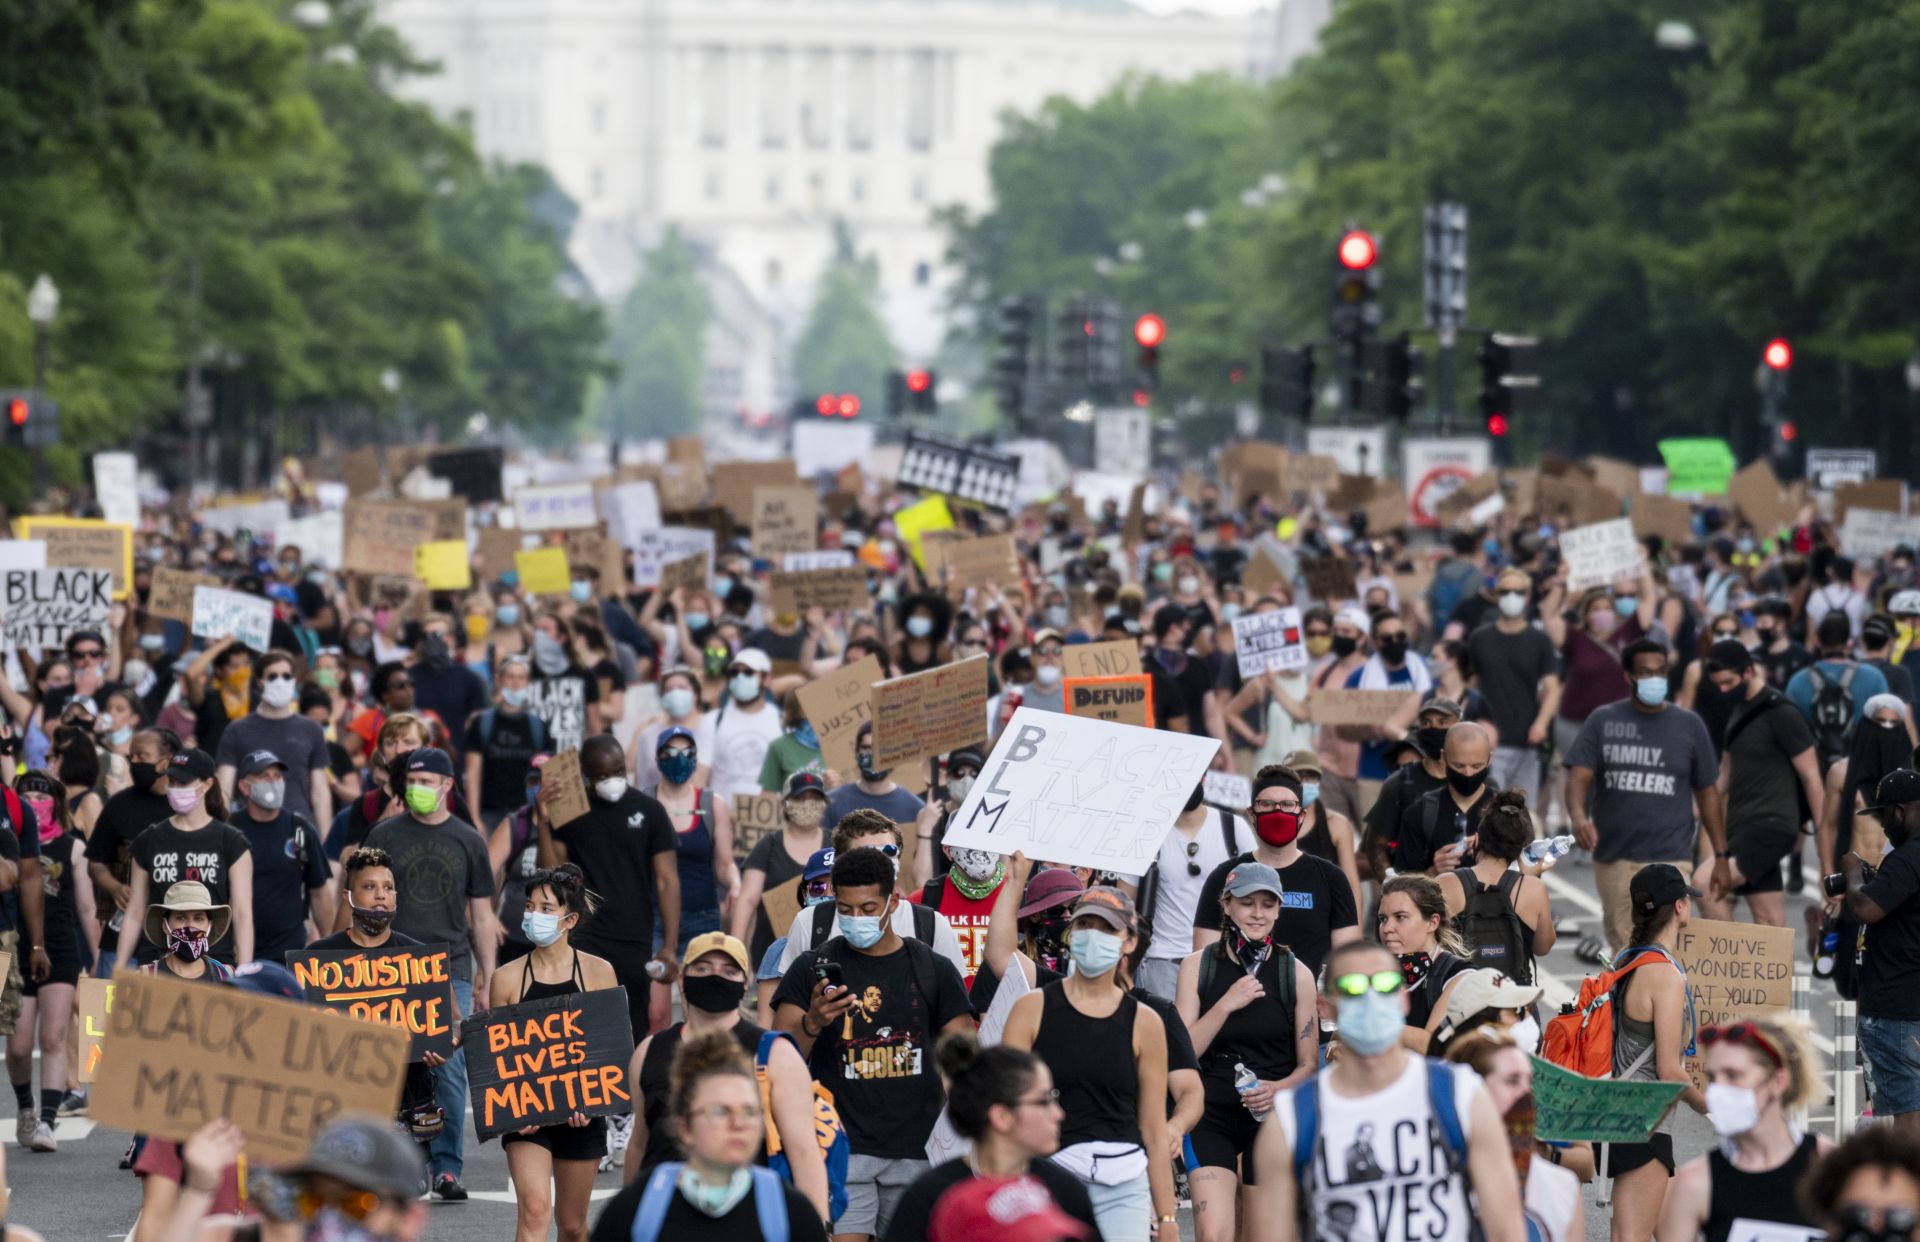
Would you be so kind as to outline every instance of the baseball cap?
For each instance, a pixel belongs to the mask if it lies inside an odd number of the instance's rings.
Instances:
[[[332,1177],[352,1187],[395,1200],[410,1201],[417,1197],[425,1180],[426,1169],[422,1146],[403,1135],[391,1121],[368,1115],[347,1114],[334,1119],[315,1136],[305,1157],[283,1172],[289,1176],[321,1175]]]
[[[1134,900],[1118,887],[1100,885],[1087,888],[1075,903],[1070,913],[1070,919],[1076,920],[1086,915],[1099,918],[1117,931],[1123,933],[1131,932],[1135,925],[1137,914]]]
[[[697,752],[698,744],[696,735],[690,730],[681,726],[672,726],[662,731],[656,741],[656,755],[665,752],[670,742],[679,739],[684,739],[694,746]]]
[[[972,1177],[957,1183],[939,1197],[928,1219],[928,1242],[972,1242],[989,1237],[998,1242],[1082,1242],[1095,1236],[1083,1223],[1064,1212],[1040,1180],[1030,1175],[1004,1179]]]
[[[211,779],[215,772],[215,765],[211,757],[204,750],[193,748],[175,754],[169,766],[167,774],[173,781],[194,781]]]
[[[1442,715],[1457,720],[1463,716],[1463,708],[1457,701],[1444,697],[1437,696],[1420,705],[1415,718],[1430,715]]]
[[[1903,768],[1893,770],[1882,777],[1875,790],[1874,805],[1864,808],[1866,812],[1875,813],[1901,804],[1920,801],[1920,773],[1912,769]]]
[[[769,675],[773,672],[771,658],[761,649],[749,647],[741,650],[735,654],[729,662],[729,668],[737,666],[749,668],[763,675]]]
[[[804,793],[816,793],[826,798],[826,789],[823,777],[817,772],[803,770],[792,774],[787,781],[784,792],[785,798],[792,798]]]
[[[1920,614],[1920,590],[1908,589],[1894,593],[1888,604],[1888,612],[1898,615],[1907,615]]]
[[[1030,647],[1036,647],[1049,640],[1058,642],[1063,641],[1063,636],[1059,630],[1051,627],[1044,627],[1033,634],[1029,644]]]
[[[1223,888],[1224,895],[1232,897],[1242,897],[1258,892],[1269,892],[1278,898],[1283,896],[1284,891],[1281,880],[1276,870],[1270,866],[1256,862],[1246,862],[1234,867],[1227,876]]]
[[[1323,767],[1320,759],[1313,750],[1303,748],[1290,753],[1282,761],[1282,765],[1301,775],[1310,774],[1318,779],[1323,776]]]
[[[442,775],[451,778],[454,774],[452,763],[446,752],[434,747],[422,747],[411,752],[407,765],[408,773],[425,773]]]
[[[1522,1009],[1532,1005],[1542,994],[1542,987],[1518,984],[1502,972],[1488,967],[1463,972],[1451,986],[1451,993],[1445,1019],[1456,1027],[1485,1010]]]
[[[683,958],[683,965],[689,965],[708,953],[719,952],[733,960],[745,974],[751,975],[753,971],[750,965],[746,948],[738,939],[724,932],[712,931],[695,936],[689,942]]]
[[[950,773],[956,766],[969,765],[977,772],[985,769],[986,759],[982,752],[973,747],[962,747],[949,753],[946,762],[946,768]]]
[[[245,754],[240,763],[238,775],[243,778],[258,774],[274,766],[284,769],[288,766],[272,750],[256,749]]]
[[[812,853],[803,868],[802,877],[803,884],[830,877],[835,859],[835,851],[831,848],[825,848]]]
[[[1690,885],[1680,871],[1671,864],[1655,863],[1646,866],[1634,875],[1630,883],[1630,897],[1635,909],[1653,911],[1684,896],[1698,898],[1703,894]]]
[[[227,981],[234,987],[265,996],[302,1002],[306,999],[305,990],[288,968],[277,963],[257,959],[233,968]]]
[[[1752,664],[1752,656],[1745,644],[1736,639],[1729,638],[1715,641],[1707,651],[1706,662],[1710,667],[1732,672],[1742,672]]]
[[[1071,870],[1064,868],[1048,868],[1036,872],[1029,878],[1016,917],[1025,918],[1077,899],[1085,892],[1084,885]]]

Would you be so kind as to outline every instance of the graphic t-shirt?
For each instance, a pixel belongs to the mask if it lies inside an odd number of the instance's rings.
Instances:
[[[911,896],[911,901],[925,903],[929,890],[939,889],[933,908],[945,917],[957,940],[965,965],[962,976],[969,987],[983,960],[988,928],[989,916],[1001,886],[1005,881],[1004,877],[983,899],[975,900],[966,896],[950,878],[931,881],[920,891]]]
[[[206,885],[214,905],[231,904],[231,868],[239,858],[251,852],[249,841],[240,831],[224,821],[212,820],[198,830],[185,831],[178,828],[165,819],[142,831],[133,847],[133,864],[148,877],[148,902],[162,901],[168,888],[176,882],[192,880]],[[159,959],[164,950],[140,936],[135,959],[143,963]],[[224,962],[234,961],[231,931],[210,949],[209,955]]]
[[[392,858],[398,901],[392,928],[426,943],[449,943],[449,967],[454,979],[472,979],[472,958],[469,940],[469,900],[494,895],[493,873],[486,843],[472,824],[453,816],[437,824],[426,824],[407,814],[376,823],[364,839],[366,847],[384,849]]]
[[[675,867],[677,847],[671,821],[658,800],[629,787],[618,801],[608,802],[590,793],[588,813],[553,831],[553,839],[566,848],[568,859],[582,870],[588,890],[600,894],[604,903],[579,936],[583,942],[648,943],[652,942],[655,866]]]
[[[253,858],[253,902],[255,930],[255,957],[279,963],[287,951],[304,947],[310,890],[325,886],[332,876],[319,834],[309,820],[283,808],[272,820],[260,822],[245,814],[237,826],[248,840]]]
[[[1694,842],[1694,791],[1712,786],[1717,778],[1718,758],[1703,721],[1691,711],[1671,705],[1658,712],[1646,713],[1627,701],[1597,707],[1583,725],[1565,760],[1567,766],[1593,770],[1591,813],[1599,838],[1594,853],[1595,861],[1655,861],[1692,858]]]
[[[490,717],[487,712],[477,713],[468,724],[464,739],[464,751],[482,753],[481,795],[482,807],[474,810],[498,813],[518,807],[526,801],[526,782],[536,750],[532,718],[529,713],[490,708],[492,724],[490,735],[482,726],[482,720]]]

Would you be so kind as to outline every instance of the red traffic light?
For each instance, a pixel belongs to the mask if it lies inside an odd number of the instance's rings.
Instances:
[[[1349,270],[1360,271],[1371,267],[1377,259],[1377,243],[1372,235],[1364,231],[1355,229],[1345,233],[1338,244],[1337,256],[1341,265]]]
[[[1793,355],[1790,343],[1785,338],[1774,338],[1768,342],[1763,351],[1763,360],[1766,366],[1775,371],[1785,371],[1790,368]]]
[[[30,403],[26,398],[20,397],[12,397],[6,403],[6,413],[8,421],[12,427],[23,427],[29,420],[31,409]]]
[[[835,415],[838,411],[838,398],[832,394],[821,394],[816,401],[815,408],[820,415],[830,417]]]
[[[905,385],[908,391],[918,394],[926,392],[931,384],[931,375],[927,370],[921,369],[907,371],[905,378]]]
[[[1780,423],[1778,434],[1780,439],[1784,442],[1793,442],[1797,437],[1797,426],[1791,421]]]
[[[1147,407],[1151,405],[1152,395],[1147,389],[1135,388],[1132,394],[1132,402],[1137,407]]]
[[[1498,438],[1507,436],[1508,430],[1508,419],[1504,414],[1496,413],[1488,416],[1486,422],[1487,430],[1490,436]]]
[[[837,398],[837,412],[841,418],[853,418],[860,412],[860,398],[855,394],[843,394]]]
[[[1158,314],[1148,313],[1140,316],[1136,321],[1134,332],[1137,343],[1143,348],[1151,349],[1160,346],[1164,342],[1166,332],[1164,320]]]

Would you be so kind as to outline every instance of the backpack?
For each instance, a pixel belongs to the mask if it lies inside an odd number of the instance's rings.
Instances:
[[[498,707],[491,707],[478,714],[476,725],[483,752],[490,747],[492,738],[497,722]],[[524,712],[530,724],[532,746],[535,754],[546,752],[549,747],[545,721],[536,713]]]
[[[1855,719],[1854,701],[1851,686],[1857,666],[1849,663],[1837,681],[1825,676],[1817,662],[1807,668],[1812,695],[1810,714],[1817,755],[1823,772],[1835,761],[1848,753]]]
[[[1481,574],[1470,561],[1454,559],[1443,564],[1436,570],[1428,590],[1428,600],[1431,610],[1430,615],[1437,619],[1436,624],[1443,626],[1463,599],[1477,591],[1481,582]]]
[[[1455,1100],[1453,1069],[1446,1063],[1425,1057],[1428,1100],[1434,1123],[1455,1171],[1464,1178],[1468,1177],[1468,1145]],[[1309,1202],[1308,1180],[1319,1130],[1319,1081],[1326,1071],[1324,1066],[1293,1091],[1294,1131],[1293,1171],[1301,1205]]]
[[[677,1182],[684,1165],[680,1162],[662,1162],[650,1175],[636,1210],[630,1234],[631,1242],[655,1242],[660,1237],[665,1217],[677,1192]],[[749,1165],[759,1234],[767,1242],[790,1242],[790,1228],[784,1184],[770,1169]]]
[[[829,1201],[829,1217],[836,1219],[844,1213],[848,1202],[846,1186],[851,1155],[850,1142],[838,1113],[832,1092],[817,1080],[811,1082],[814,1117],[814,1132],[825,1164]],[[755,1057],[755,1071],[766,1121],[766,1146],[769,1167],[787,1183],[792,1184],[791,1165],[783,1151],[773,1117],[770,1080],[767,1068],[772,1049],[777,1041],[784,1039],[798,1047],[792,1036],[783,1032],[770,1030],[762,1033]]]
[[[1453,873],[1465,892],[1465,908],[1454,918],[1454,925],[1472,950],[1472,959],[1475,967],[1496,969],[1523,986],[1534,982],[1534,958],[1530,947],[1531,933],[1516,913],[1513,898],[1522,875],[1513,869],[1503,873],[1494,887],[1480,882],[1470,867],[1461,867]]]
[[[830,901],[813,907],[811,945],[817,951],[822,950],[831,941],[836,909]],[[904,902],[912,912],[914,937],[921,945],[932,946],[937,928],[934,911],[931,905],[924,903]],[[935,991],[923,989],[928,996],[935,995]]]
[[[1657,961],[1673,961],[1663,949],[1644,947],[1627,951],[1634,955],[1624,964],[1583,979],[1576,999],[1546,1024],[1542,1054],[1546,1061],[1593,1079],[1612,1079],[1615,1041],[1614,1003],[1617,989],[1634,970]],[[1630,1074],[1638,1065],[1629,1067]]]
[[[1271,945],[1271,950],[1280,955],[1276,968],[1278,987],[1275,999],[1285,1012],[1289,1029],[1295,1020],[1296,985],[1293,955],[1285,945]],[[1220,964],[1226,962],[1224,946],[1217,941],[1203,950],[1199,967],[1198,994],[1204,996],[1214,979]]]

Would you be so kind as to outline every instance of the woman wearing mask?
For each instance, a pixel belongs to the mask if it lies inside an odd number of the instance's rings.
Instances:
[[[43,772],[29,770],[14,786],[33,823],[27,829],[38,833],[44,896],[43,933],[52,971],[37,981],[31,971],[22,971],[21,1010],[7,1044],[6,1061],[18,1109],[17,1137],[21,1147],[41,1152],[55,1152],[54,1126],[67,1081],[66,1048],[76,986],[82,969],[80,929],[94,926],[94,899],[85,859],[85,841],[68,817],[66,789]],[[35,1046],[39,1047],[42,1087],[37,1109],[32,1094],[32,1062]]]
[[[1401,1042],[1412,1052],[1426,1053],[1433,1034],[1444,1021],[1452,989],[1458,976],[1473,969],[1470,952],[1447,917],[1445,900],[1437,881],[1422,875],[1400,875],[1384,884],[1376,920],[1380,945],[1398,958],[1409,1004]]]
[[[795,1186],[814,1206],[814,1215],[824,1220],[829,1209],[825,1166],[815,1135],[811,1073],[792,1040],[747,1021],[740,1012],[750,974],[743,945],[733,937],[715,931],[689,942],[679,983],[686,1020],[640,1041],[629,1066],[628,1087],[636,1105],[633,1138],[626,1151],[623,1182],[643,1181],[659,1164],[686,1158],[670,1115],[670,1070],[682,1045],[710,1036],[729,1036],[744,1054],[766,1069],[776,1149],[786,1154]]]
[[[894,663],[903,675],[927,670],[952,662],[952,653],[947,641],[952,622],[952,607],[944,596],[931,593],[916,593],[901,600],[897,606],[900,629],[893,638]]]
[[[406,712],[391,714],[384,720],[375,736],[375,747],[366,768],[367,790],[348,807],[344,830],[342,855],[363,841],[374,823],[405,813],[402,789],[404,785],[404,758],[410,751],[431,745],[431,730],[425,718]]]
[[[483,595],[468,598],[462,609],[460,627],[455,637],[460,646],[459,662],[481,678],[490,691],[493,687],[494,650],[490,640],[493,630],[493,609]]]
[[[236,965],[253,960],[253,862],[247,837],[225,820],[227,806],[214,776],[214,762],[204,751],[193,749],[176,754],[168,767],[168,802],[174,814],[140,833],[133,845],[129,898],[116,949],[117,962],[131,962],[146,921],[147,905],[162,883],[155,870],[170,878],[182,857],[190,853],[200,858],[198,879],[214,900],[231,909],[232,950],[217,939],[209,945],[215,954]],[[152,961],[150,952],[141,960]]]
[[[797,688],[790,688],[780,698],[783,733],[771,741],[767,748],[759,775],[760,790],[771,792],[783,790],[794,775],[804,772],[825,772],[825,764],[818,737],[800,702]]]
[[[758,963],[774,940],[787,934],[787,927],[773,928],[762,896],[801,875],[810,857],[831,842],[823,827],[827,802],[824,781],[813,773],[799,773],[790,781],[782,801],[783,823],[780,833],[768,833],[757,842],[741,866],[741,882],[731,910],[731,933],[749,945],[749,960]]]
[[[130,785],[127,756],[133,735],[144,723],[143,709],[138,697],[131,689],[121,686],[106,691],[100,698],[101,714],[96,723],[97,739],[102,767],[102,779],[99,786],[102,797],[110,797]]]
[[[1365,907],[1358,868],[1353,824],[1346,816],[1327,807],[1320,797],[1323,774],[1317,754],[1309,748],[1303,748],[1277,761],[1295,772],[1301,778],[1302,826],[1297,840],[1301,850],[1338,866],[1346,876],[1354,895],[1356,911]]]
[[[1008,1018],[1003,1043],[1037,1054],[1051,1070],[1065,1116],[1056,1162],[1075,1175],[1088,1192],[1102,1238],[1109,1242],[1174,1242],[1179,1236],[1169,1161],[1157,1157],[1169,1149],[1166,1106],[1168,1053],[1165,1029],[1155,1011],[1129,996],[1121,976],[1121,960],[1138,946],[1133,899],[1118,888],[1094,887],[1081,896],[1070,912],[1068,948],[1074,968],[1068,978],[1018,1000]]]
[[[1262,1120],[1271,1111],[1274,1094],[1306,1079],[1318,1066],[1318,1023],[1313,974],[1272,937],[1283,893],[1278,872],[1259,862],[1242,862],[1228,874],[1220,901],[1226,918],[1221,940],[1188,956],[1179,969],[1178,1011],[1189,1029],[1200,1063],[1206,1106],[1190,1138],[1196,1160],[1189,1170],[1198,1242],[1233,1242],[1240,1181],[1252,1179],[1252,1148]]]
[[[1558,939],[1546,884],[1536,878],[1544,868],[1523,865],[1519,857],[1535,839],[1524,792],[1514,789],[1495,792],[1476,838],[1474,863],[1438,877],[1449,917],[1479,964],[1499,969],[1522,985],[1535,982],[1535,959],[1548,953]],[[1472,896],[1486,889],[1498,889],[1526,930],[1525,955],[1517,960],[1505,960],[1505,940],[1499,937],[1473,942],[1475,931],[1465,913]]]
[[[660,774],[659,783],[646,791],[664,806],[675,831],[677,867],[680,883],[680,912],[677,951],[683,953],[695,936],[720,931],[741,880],[733,858],[731,809],[694,781],[700,765],[695,735],[689,730],[675,725],[658,736],[655,764]],[[658,911],[654,921],[659,929]]]
[[[373,623],[364,617],[355,617],[346,625],[342,644],[348,667],[358,684],[367,684],[377,663],[375,647],[375,635]]]
[[[503,966],[529,954],[533,946],[521,929],[528,882],[537,871],[538,830],[533,818],[541,786],[541,770],[552,756],[535,755],[524,786],[525,803],[496,824],[489,837],[489,857],[499,894],[499,924],[506,937],[496,952],[496,966]]]
[[[359,692],[343,652],[337,648],[324,648],[316,655],[312,667],[312,683],[327,694],[330,706],[328,724],[335,736],[345,736],[346,728],[356,710],[355,705]]]
[[[1805,1024],[1766,1015],[1699,1031],[1699,1043],[1705,1050],[1707,1115],[1721,1141],[1718,1147],[1680,1167],[1665,1198],[1656,1236],[1657,1242],[1729,1242],[1758,1237],[1785,1237],[1795,1228],[1814,1238],[1821,1232],[1795,1193],[1816,1161],[1835,1146],[1828,1138],[1804,1132],[1790,1118],[1818,1101],[1821,1079]]]
[[[1504,1030],[1493,1028],[1472,1034],[1448,1048],[1447,1061],[1471,1067],[1480,1077],[1506,1124],[1522,1192],[1522,1203],[1529,1225],[1528,1236],[1546,1242],[1583,1242],[1585,1237],[1580,1176],[1562,1164],[1561,1150],[1534,1138],[1536,1105],[1532,1090],[1533,1066],[1527,1049]]]
[[[1306,701],[1310,683],[1305,669],[1287,671],[1271,669],[1255,678],[1242,681],[1234,661],[1222,673],[1231,695],[1221,709],[1243,774],[1250,777],[1260,769],[1312,745],[1314,734]],[[1303,612],[1302,627],[1308,653],[1315,661],[1325,655],[1332,645],[1332,614],[1317,606]],[[1261,614],[1277,611],[1286,605],[1272,595],[1264,595],[1253,603],[1252,613]]]
[[[531,682],[532,710],[544,720],[554,753],[577,748],[586,738],[603,731],[597,679],[578,664],[573,655],[573,633],[568,623],[553,611],[544,611],[535,618],[532,642],[532,663],[535,676]]]
[[[1190,612],[1196,611],[1203,612],[1211,622],[1218,616],[1207,598],[1212,588],[1210,578],[1191,555],[1182,555],[1175,558],[1172,563],[1170,600]]]
[[[502,658],[493,706],[473,714],[466,723],[462,742],[468,805],[479,809],[479,818],[473,822],[484,832],[511,814],[520,802],[534,755],[550,753],[551,743],[542,720],[530,711],[532,670],[525,657],[511,656]]]
[[[528,653],[532,643],[531,630],[527,622],[527,612],[516,592],[510,589],[502,589],[493,596],[491,651],[497,656]]]
[[[64,787],[70,820],[83,837],[90,837],[105,804],[98,788],[101,782],[100,756],[91,731],[61,726],[55,730],[55,745],[49,753],[52,770]]]
[[[576,1112],[563,1124],[532,1126],[501,1136],[517,1205],[517,1242],[546,1242],[550,1225],[557,1227],[559,1242],[584,1242],[594,1176],[606,1146],[606,1121]],[[571,947],[570,936],[598,904],[586,891],[582,872],[570,863],[539,872],[529,879],[521,929],[534,946],[518,970],[497,969],[491,978],[489,1004],[493,1008],[619,986],[611,963]]]
[[[660,736],[669,728],[679,728],[692,734],[700,761],[692,780],[704,788],[709,775],[709,765],[705,757],[713,745],[712,726],[705,713],[700,678],[692,670],[682,667],[670,667],[660,678],[658,688],[661,711],[643,721],[635,731],[627,749],[634,765],[633,778],[635,786],[644,789],[660,782],[661,774],[654,761]]]

